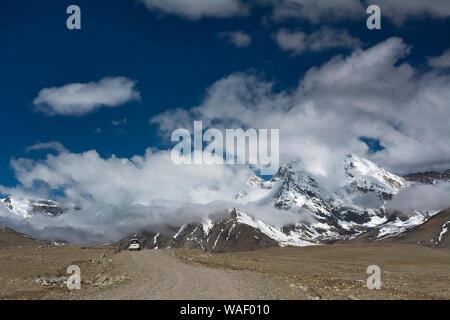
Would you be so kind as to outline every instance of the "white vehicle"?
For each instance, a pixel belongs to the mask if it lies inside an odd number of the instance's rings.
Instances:
[[[134,238],[135,239],[131,239],[129,245],[129,251],[135,250],[140,251],[140,243],[138,239]]]

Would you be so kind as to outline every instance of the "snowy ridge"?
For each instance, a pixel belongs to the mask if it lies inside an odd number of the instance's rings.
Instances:
[[[343,162],[346,179],[346,184],[331,195],[322,188],[312,174],[306,171],[296,162],[292,162],[281,168],[275,177],[269,181],[265,181],[257,177],[252,177],[247,184],[247,189],[237,196],[241,201],[258,199],[259,203],[271,203],[274,207],[285,210],[308,212],[314,220],[308,223],[302,222],[288,228],[290,234],[307,242],[317,243],[319,241],[325,241],[341,239],[352,239],[363,233],[375,228],[379,228],[379,237],[389,237],[405,231],[414,226],[424,223],[432,215],[416,211],[413,215],[401,219],[397,217],[394,221],[390,221],[385,209],[385,205],[398,191],[411,185],[407,180],[389,172],[372,162],[355,155],[348,155]]]
[[[278,242],[281,247],[288,246],[305,246],[318,244],[313,242],[302,240],[300,237],[300,235],[292,231],[288,234],[283,233],[281,230],[271,226],[267,224],[260,220],[256,220],[243,210],[237,209],[236,210],[237,217],[236,220],[240,223],[248,225],[260,231],[272,239]]]
[[[9,198],[0,199],[0,203],[1,203],[13,214],[22,218],[27,219],[32,218],[32,215],[38,213],[42,215],[51,217],[58,216],[64,213],[67,210],[58,203],[50,200],[36,200],[14,197],[7,197]]]
[[[344,198],[349,196],[351,197],[358,193],[374,192],[382,201],[390,200],[400,189],[410,186],[410,183],[405,179],[389,172],[376,164],[368,160],[352,154],[347,156],[344,162],[344,166],[345,174],[348,180],[348,184],[339,190],[338,190],[337,194]]]
[[[400,189],[409,185],[409,183],[403,178],[391,173],[370,161],[352,154],[345,159],[344,169],[346,170],[346,174],[359,183],[366,186],[377,185],[386,191],[396,192]]]
[[[427,217],[417,212],[415,215],[413,215],[406,220],[403,220],[398,217],[394,221],[385,223],[375,228],[378,229],[377,239],[386,239],[384,238],[395,236],[411,228],[421,224],[427,221]]]
[[[446,223],[442,225],[442,228],[438,238],[438,240],[439,244],[442,240],[443,235],[447,232],[448,232],[448,228],[447,226],[450,222],[450,221],[447,221]]]
[[[10,212],[20,217],[27,219],[31,218],[31,205],[29,200],[25,199],[15,198],[10,197],[8,198],[0,199],[0,202],[4,204],[6,208],[8,208]]]
[[[275,180],[282,180],[280,187],[276,193],[273,200],[273,205],[278,208],[287,210],[291,209],[300,208],[306,209],[314,213],[321,215],[330,216],[332,197],[321,187],[310,173],[302,169],[297,162],[292,162],[280,169]]]

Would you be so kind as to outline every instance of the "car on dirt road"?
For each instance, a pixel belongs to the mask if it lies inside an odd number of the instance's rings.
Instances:
[[[141,247],[140,249],[140,244],[139,240],[134,238],[130,240],[129,247],[128,246],[129,251],[131,251],[135,250],[140,251]]]

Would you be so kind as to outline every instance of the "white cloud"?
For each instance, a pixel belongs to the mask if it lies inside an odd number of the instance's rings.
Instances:
[[[325,179],[330,178],[343,167],[341,162],[345,154],[354,153],[362,155],[399,174],[428,170],[442,170],[450,168],[450,109],[450,76],[433,71],[420,73],[408,64],[399,62],[408,55],[411,48],[398,38],[391,38],[366,50],[358,49],[348,56],[336,56],[322,66],[311,68],[299,82],[299,86],[294,90],[274,92],[273,84],[250,74],[235,73],[214,83],[207,91],[204,102],[188,111],[169,111],[151,120],[162,124],[161,128],[169,132],[172,127],[185,126],[194,120],[203,120],[204,127],[214,122],[214,127],[233,128],[269,128],[280,129],[280,152],[283,160],[298,158],[302,159],[307,169]],[[369,154],[367,145],[358,139],[362,136],[378,139],[385,150]]]
[[[51,149],[56,151],[60,153],[65,152],[67,152],[67,150],[60,142],[54,141],[50,141],[52,142],[41,143],[37,143],[34,145],[26,148],[27,152],[35,150],[42,150]]]
[[[181,16],[192,20],[196,20],[205,17],[213,17],[220,18],[247,15],[248,13],[248,7],[240,0],[141,0],[149,10],[154,10],[159,12]]]
[[[78,154],[67,152],[56,155],[48,154],[45,160],[13,159],[11,163],[17,178],[24,189],[33,190],[35,181],[43,181],[50,189],[63,189],[72,201],[82,206],[86,202],[94,201],[100,203],[115,205],[129,203],[138,203],[147,205],[157,200],[186,202],[202,204],[214,201],[232,201],[236,193],[240,191],[238,185],[244,185],[249,171],[242,167],[231,167],[219,165],[204,166],[184,165],[176,165],[172,163],[170,151],[162,151],[147,149],[145,156],[135,156],[129,159],[125,158],[118,158],[114,155],[109,158],[103,158],[94,150],[89,151]]]
[[[123,77],[115,77],[113,78],[104,78],[97,82],[68,84],[61,87],[45,88],[40,91],[38,97],[35,98],[33,102],[37,110],[52,115],[83,115],[91,112],[101,107],[116,107],[127,102],[135,100],[140,101],[140,95],[135,86],[136,82]]]
[[[232,207],[235,200],[235,194],[242,190],[251,172],[243,166],[203,165],[176,165],[171,162],[171,151],[152,150],[148,148],[144,156],[134,156],[130,158],[118,158],[114,156],[103,158],[94,150],[81,153],[64,152],[57,155],[48,154],[45,159],[38,160],[24,159],[13,159],[11,163],[20,184],[17,188],[7,188],[0,186],[0,193],[36,199],[46,199],[51,198],[52,191],[57,190],[62,195],[55,199],[67,207],[79,206],[81,210],[70,211],[62,216],[50,219],[36,215],[28,221],[16,217],[0,205],[0,223],[40,238],[63,238],[77,243],[117,241],[121,237],[144,229],[155,228],[160,231],[168,226],[179,226],[189,221],[197,221],[210,215],[225,214]],[[295,218],[291,213],[287,213],[285,218],[282,212],[277,215],[283,221]],[[268,214],[267,209],[259,214]],[[38,182],[42,187],[36,188]]]
[[[280,29],[274,36],[274,38],[280,48],[286,51],[290,51],[294,54],[299,54],[306,50],[307,43],[306,39],[307,35],[303,32],[291,32],[286,29]]]
[[[289,18],[303,18],[315,23],[326,21],[338,21],[352,19],[361,19],[368,16],[365,9],[370,5],[375,4],[381,7],[382,18],[385,17],[398,24],[404,23],[406,19],[430,17],[441,19],[450,17],[450,2],[439,0],[429,0],[425,1],[421,0],[379,0],[375,2],[370,0],[323,0],[319,1],[313,0],[272,0],[273,10],[273,16],[275,20],[281,20]]]
[[[248,73],[234,73],[217,81],[209,88],[202,103],[188,110],[180,109],[172,110],[152,118],[150,122],[161,124],[161,133],[168,137],[174,128],[191,126],[194,120],[202,120],[204,125],[219,128],[257,128],[280,129],[280,145],[281,163],[293,159],[301,159],[306,169],[317,175],[330,189],[339,186],[344,154],[354,153],[364,156],[397,173],[449,169],[450,163],[450,75],[433,70],[423,73],[403,61],[411,49],[400,38],[391,38],[366,50],[357,49],[347,56],[336,56],[320,67],[313,67],[300,79],[298,87],[276,92],[273,83]],[[64,234],[78,240],[93,238],[106,240],[137,231],[135,226],[146,227],[171,223],[175,225],[189,218],[199,218],[222,212],[234,203],[234,195],[241,191],[250,172],[241,166],[173,165],[169,151],[147,149],[145,155],[128,158],[102,157],[94,150],[81,153],[64,152],[57,155],[50,154],[43,160],[14,159],[11,163],[20,185],[12,189],[0,187],[0,193],[30,195],[37,198],[48,198],[55,190],[64,195],[55,200],[80,206],[84,209],[52,220],[52,225],[37,218],[29,225],[20,224],[22,232],[29,228],[35,234],[47,235]],[[362,136],[378,139],[385,149],[370,155],[366,145],[358,139]],[[0,209],[0,218],[11,226],[18,223]],[[254,209],[252,213],[270,216],[269,212]],[[278,216],[277,221],[285,221],[291,218]]]
[[[226,39],[233,44],[238,47],[246,47],[250,45],[251,43],[251,36],[248,34],[242,31],[237,31],[233,32],[229,31],[227,32],[223,32],[219,33],[219,37]]]
[[[392,201],[387,204],[387,210],[396,210],[408,214],[412,214],[416,210],[425,210],[438,211],[446,209],[450,207],[450,183],[444,182],[434,185],[414,185],[410,188],[402,190],[394,197]]]
[[[155,10],[159,12],[181,16],[192,20],[196,20],[205,17],[213,17],[220,18],[247,15],[250,9],[248,3],[255,7],[265,7],[269,5],[272,9],[272,17],[277,21],[293,18],[298,19],[304,19],[314,23],[320,23],[324,21],[338,22],[344,20],[350,20],[363,19],[368,16],[366,12],[367,7],[374,4],[379,5],[381,9],[382,18],[387,18],[397,24],[402,24],[409,19],[420,19],[427,17],[442,19],[450,17],[450,2],[443,0],[377,0],[375,3],[371,0],[256,0],[247,2],[240,0],[141,0],[149,10]]]
[[[315,0],[271,0],[273,7],[273,15],[276,20],[286,19],[287,18],[303,18],[316,23],[324,19],[327,20],[338,20],[347,18],[353,18],[358,15],[363,15],[365,12],[359,0],[323,0],[319,1]]]
[[[425,1],[419,0],[398,0],[394,1],[388,0],[377,0],[376,4],[380,6],[382,16],[386,16],[392,21],[396,23],[404,23],[406,19],[417,18],[422,18],[429,17],[443,19],[450,17],[450,1],[434,0],[429,0]],[[370,0],[365,0],[366,7],[371,4],[375,4]]]
[[[11,164],[20,184],[15,188],[0,187],[1,194],[34,199],[49,199],[56,189],[61,196],[54,198],[67,208],[80,207],[80,210],[71,210],[58,217],[50,218],[34,214],[32,219],[26,220],[9,212],[4,206],[0,204],[0,225],[5,225],[40,239],[64,239],[76,243],[95,243],[116,241],[122,237],[143,230],[167,231],[169,226],[180,226],[188,221],[193,222],[209,217],[229,214],[229,210],[238,204],[235,195],[243,190],[252,171],[243,166],[207,165],[174,165],[171,160],[170,150],[153,150],[148,148],[144,156],[134,156],[130,158],[102,157],[94,150],[78,153],[65,152],[57,155],[48,154],[45,159],[33,160],[24,158],[11,160]],[[281,210],[268,206],[249,203],[239,203],[239,207],[248,210],[257,218],[279,227],[286,224],[308,219],[308,215]],[[41,187],[35,188],[38,181]]]
[[[441,56],[435,57],[430,57],[428,60],[428,64],[433,67],[438,68],[449,68],[450,66],[450,49],[447,49]]]
[[[360,40],[351,36],[347,31],[340,31],[328,28],[321,28],[320,30],[316,31],[309,35],[300,31],[290,31],[286,29],[281,29],[276,33],[274,34],[274,38],[280,48],[286,51],[290,51],[294,55],[298,55],[306,51],[322,51],[334,48],[344,48],[353,49],[358,48],[361,44]]]

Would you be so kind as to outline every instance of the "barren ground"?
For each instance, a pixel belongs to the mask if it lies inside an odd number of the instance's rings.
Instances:
[[[450,299],[450,250],[428,248],[412,245],[383,243],[375,245],[371,244],[334,245],[298,248],[276,248],[249,252],[213,254],[189,250],[146,250],[139,252],[120,251],[111,247],[92,247],[36,245],[0,248],[0,299]],[[81,290],[68,290],[63,283],[67,266],[72,264],[79,265],[82,275]],[[382,289],[378,290],[366,289],[366,267],[374,264],[381,268]]]

